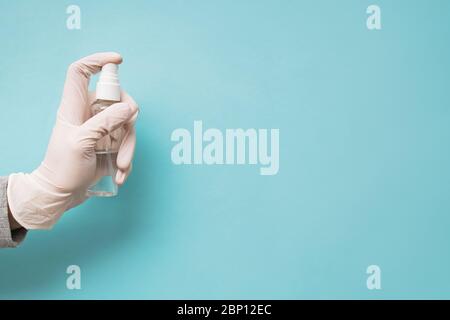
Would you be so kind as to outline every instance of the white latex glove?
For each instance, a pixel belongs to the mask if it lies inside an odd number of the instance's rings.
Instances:
[[[89,76],[100,71],[102,66],[108,63],[122,63],[122,58],[118,53],[110,53],[98,53],[84,58],[70,65],[68,69],[61,103],[57,114],[57,118],[44,160],[38,168],[31,173],[18,173],[10,175],[7,190],[8,201],[12,216],[22,226],[27,229],[47,229],[52,227],[64,212],[86,200],[86,190],[94,182],[96,175],[96,155],[94,149],[97,141],[107,134],[119,128],[123,130],[125,135],[118,152],[117,161],[118,170],[115,179],[117,184],[123,184],[131,170],[131,164],[134,152],[136,139],[134,124],[138,111],[137,105],[130,96],[122,91],[122,101],[111,106],[95,116],[91,118],[90,106],[94,100],[95,95],[88,92]]]

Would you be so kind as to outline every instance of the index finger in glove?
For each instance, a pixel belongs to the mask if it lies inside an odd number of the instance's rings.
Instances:
[[[74,125],[81,125],[90,116],[89,105],[88,88],[90,76],[100,71],[105,64],[110,63],[120,64],[122,62],[122,58],[120,54],[113,52],[104,52],[102,53],[97,53],[83,58],[71,64],[68,69],[65,82],[62,99],[58,115],[65,121]]]

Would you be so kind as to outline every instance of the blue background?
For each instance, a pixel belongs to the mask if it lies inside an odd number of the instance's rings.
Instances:
[[[450,102],[449,85],[450,63],[450,2],[445,0],[424,1],[316,1],[138,1],[0,1],[0,120],[0,175],[33,170],[42,160],[58,106],[67,67],[71,62],[96,51],[115,50],[125,57],[120,71],[121,83],[137,100],[142,110],[137,124],[138,142],[133,174],[116,199],[93,199],[67,213],[52,231],[32,231],[19,249],[0,251],[0,298],[450,298]],[[280,128],[280,172],[274,176],[259,176],[259,166],[174,166],[171,161],[171,132],[177,128],[192,129],[194,120],[202,120],[205,128]],[[73,263],[82,268],[82,291],[66,290],[66,268]],[[366,27],[366,7],[378,3],[382,13],[382,31],[369,31]],[[366,268],[373,263],[382,269],[382,290],[372,292],[366,288]],[[82,30],[66,29],[66,7],[72,3],[81,7]]]

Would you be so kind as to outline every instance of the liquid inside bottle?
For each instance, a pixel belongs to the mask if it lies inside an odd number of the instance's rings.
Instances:
[[[124,135],[124,128],[118,128],[98,141],[95,148],[96,156],[96,172],[94,184],[88,188],[87,195],[89,196],[110,197],[118,195],[118,187],[115,181],[115,177],[117,172],[117,154]],[[100,100],[96,100],[91,107],[93,117],[97,113],[101,112],[111,105],[118,102],[116,101]]]

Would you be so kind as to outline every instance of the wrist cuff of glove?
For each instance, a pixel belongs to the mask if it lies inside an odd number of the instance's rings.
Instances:
[[[70,206],[71,193],[65,192],[52,185],[41,176],[37,170],[30,174],[20,173],[14,173],[9,176],[7,192],[9,206],[12,214],[18,223],[27,229],[50,229],[57,221],[60,217]]]

